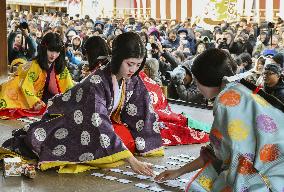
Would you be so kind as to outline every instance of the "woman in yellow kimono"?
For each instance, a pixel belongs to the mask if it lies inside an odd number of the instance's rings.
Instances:
[[[72,87],[73,87],[73,82],[65,63],[65,50],[63,42],[60,37],[60,36],[54,33],[49,33],[44,36],[40,45],[38,45],[38,54],[36,58],[31,61],[24,64],[20,65],[15,75],[6,82],[0,85],[0,118],[5,119],[19,118],[25,116],[35,116],[43,114],[46,108],[46,104],[47,100],[56,94],[63,93]]]

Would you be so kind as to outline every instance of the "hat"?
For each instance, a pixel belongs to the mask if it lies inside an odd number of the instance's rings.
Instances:
[[[271,55],[269,56],[273,56],[277,54],[277,51],[274,49],[265,49],[262,53],[262,55],[266,56]]]
[[[188,30],[186,28],[180,27],[178,30],[178,34],[183,33],[181,32],[185,32],[187,36],[188,34]]]
[[[279,53],[275,54],[272,58],[276,63],[280,65],[280,67],[283,67],[284,58],[283,54]]]
[[[280,75],[282,71],[279,65],[275,64],[268,64],[265,66],[265,70],[268,70],[273,72],[277,74],[278,75]]]

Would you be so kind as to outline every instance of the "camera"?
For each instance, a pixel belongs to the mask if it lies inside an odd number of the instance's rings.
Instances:
[[[131,17],[129,19],[129,25],[135,25],[135,18]]]
[[[177,85],[183,84],[183,81],[186,75],[186,70],[181,66],[176,67],[173,71],[167,71],[165,75],[165,77],[167,84],[170,84],[171,82],[175,84],[179,84]]]
[[[229,49],[229,47],[227,43],[227,39],[225,38],[221,39],[223,40],[218,44],[218,49]]]
[[[28,29],[29,28],[28,23],[24,21],[25,22],[20,22],[19,27],[21,29]]]
[[[274,28],[275,26],[275,24],[271,22],[270,22],[267,24],[268,28]]]

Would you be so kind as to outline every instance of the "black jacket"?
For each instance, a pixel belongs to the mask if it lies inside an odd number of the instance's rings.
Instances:
[[[36,48],[36,44],[30,36],[25,37],[26,42],[28,47],[28,49],[25,49],[21,48],[18,50],[13,47],[14,41],[17,34],[13,32],[11,32],[8,37],[8,60],[10,64],[14,59],[20,58],[24,58],[28,60],[31,60],[34,56],[35,58]]]
[[[267,92],[267,93],[272,95],[277,98],[283,103],[284,103],[284,81],[283,77],[281,77],[278,82],[274,87],[270,87],[264,86],[264,91]]]

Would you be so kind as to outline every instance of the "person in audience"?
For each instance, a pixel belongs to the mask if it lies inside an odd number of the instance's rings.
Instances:
[[[276,64],[267,64],[265,67],[263,74],[264,78],[264,91],[274,96],[282,102],[284,103],[284,76],[283,76],[281,67]]]

